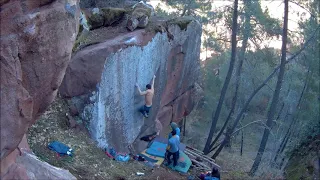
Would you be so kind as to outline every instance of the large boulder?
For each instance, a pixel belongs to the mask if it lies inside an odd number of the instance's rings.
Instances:
[[[10,180],[15,179],[40,179],[38,180],[47,179],[71,180],[76,180],[76,178],[67,170],[55,167],[49,164],[38,159],[34,154],[27,150],[22,148],[19,153],[19,155],[16,159],[16,163],[14,163],[7,173],[1,178]]]
[[[199,59],[201,39],[201,25],[195,20],[191,18],[182,18],[166,21],[161,20],[154,22],[152,27],[142,29],[129,33],[114,34],[114,38],[107,39],[103,42],[86,47],[74,54],[67,69],[66,74],[60,89],[60,93],[64,96],[70,98],[78,108],[83,119],[87,122],[89,130],[92,136],[98,143],[100,147],[112,146],[121,151],[128,151],[127,146],[133,143],[138,135],[154,124],[154,120],[157,116],[164,126],[167,126],[171,120],[177,121],[183,117],[186,113],[191,111],[196,101],[193,97],[195,96],[200,67]],[[153,106],[149,118],[144,120],[142,115],[137,111],[144,104],[144,98],[138,95],[135,85],[137,83],[143,88],[150,82],[154,74],[156,75],[155,90],[155,95],[153,101]]]
[[[120,21],[124,16],[126,12],[126,10],[122,8],[111,8],[107,7],[109,8],[102,8],[84,9],[82,10],[81,19],[81,23],[84,29],[91,30],[99,28],[103,26],[109,26],[116,22]]]
[[[141,0],[81,0],[80,3],[80,7],[83,8],[95,8],[114,7],[122,7],[131,6],[140,1]]]
[[[16,165],[16,157],[19,154],[17,148],[28,128],[46,109],[55,97],[64,75],[67,66],[70,59],[73,45],[77,34],[79,13],[78,0],[44,0],[40,1],[30,0],[13,0],[11,1],[1,1],[0,5],[1,25],[1,34],[0,38],[1,44],[1,125],[1,177],[8,173],[15,174],[15,179],[26,179],[25,168],[23,161]]]
[[[150,5],[142,1],[136,4],[132,7],[132,11],[129,16],[127,20],[127,28],[131,31],[135,30],[137,27],[144,28],[148,25],[149,19],[151,15],[152,17],[155,13],[154,12],[154,8]]]

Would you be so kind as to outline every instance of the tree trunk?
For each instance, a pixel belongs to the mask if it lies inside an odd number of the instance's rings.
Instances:
[[[277,122],[279,120],[281,115],[284,108],[285,103],[282,103],[282,105],[277,117],[276,120]]]
[[[279,154],[283,153],[284,150],[291,136],[292,132],[292,131],[291,129],[286,139],[283,144],[283,145],[280,149]]]
[[[289,132],[291,135],[290,131],[292,126],[292,124],[291,124],[288,130],[287,131],[287,132],[282,141],[278,149],[274,159],[274,164],[278,163],[277,162],[277,159],[280,154],[280,153],[284,146],[287,142],[289,138]]]
[[[309,82],[310,66],[309,66],[306,77],[303,88],[300,95],[296,108],[297,112],[297,117],[293,119],[292,120],[286,134],[283,139],[278,149],[274,159],[274,163],[278,162],[277,161],[278,156],[284,151],[284,147],[285,148],[289,138],[292,133],[291,134],[293,124],[294,124],[296,119],[298,119],[298,117],[300,110],[300,106],[302,99],[303,96],[307,86],[308,82]]]
[[[206,56],[205,60],[207,60],[208,56],[207,55],[208,43],[208,37],[206,40]]]
[[[187,5],[185,5],[182,13],[180,16],[182,17],[186,15],[185,14],[187,10]]]
[[[230,139],[230,135],[231,134],[227,133],[226,136],[219,147],[213,155],[212,158],[215,159],[220,153],[224,147],[225,146],[228,144],[231,138]]]
[[[215,138],[213,142],[211,143],[210,148],[211,149],[215,144],[221,136],[226,127],[227,127],[228,123],[230,120],[236,106],[236,104],[238,97],[238,90],[240,86],[241,78],[241,71],[244,59],[248,41],[251,31],[250,18],[251,14],[249,9],[251,1],[245,0],[246,11],[245,16],[244,22],[243,37],[242,46],[239,55],[239,63],[236,70],[236,86],[234,96],[233,96],[231,108],[226,120],[223,126],[218,134]]]
[[[233,133],[232,132],[234,131],[235,127],[233,127],[229,129],[230,130],[226,132],[226,135],[224,139],[219,147],[212,157],[214,159],[218,156],[224,147],[225,146],[230,142],[231,138],[232,135],[233,137]],[[242,118],[243,120],[245,116],[243,116]]]
[[[247,109],[251,101],[258,92],[266,85],[275,74],[280,69],[281,65],[278,65],[274,70],[259,86],[259,87],[252,92],[250,96],[246,101],[241,110],[237,116],[234,123],[232,127],[233,132],[234,131],[242,116]],[[287,60],[286,63],[292,62],[292,60],[296,58],[308,45],[311,41],[313,41],[316,34],[320,27],[319,25],[318,28],[314,31],[313,35],[309,38],[301,49],[294,54],[296,55],[294,55]],[[224,144],[222,143],[219,145],[222,146],[221,149],[223,148]],[[218,147],[214,147],[212,150],[216,149]],[[228,137],[226,136],[223,141]]]
[[[238,0],[235,0],[234,5],[233,17],[232,32],[232,43],[231,58],[229,67],[227,75],[222,89],[221,92],[217,108],[216,107],[215,113],[213,113],[212,123],[208,137],[204,150],[204,153],[207,154],[210,152],[210,147],[213,135],[215,131],[216,127],[217,124],[224,100],[232,74],[233,71],[236,58],[236,47],[237,43],[236,39],[237,33],[237,28],[238,6]]]
[[[187,12],[190,13],[189,10],[190,12],[190,3],[193,3],[189,0],[190,1],[186,2],[184,7],[183,10],[182,14],[180,15],[181,17],[185,16]]]
[[[258,152],[253,164],[253,165],[249,173],[249,175],[253,176],[257,170],[261,161],[268,139],[270,133],[270,129],[272,125],[273,120],[276,110],[279,98],[279,96],[281,89],[283,79],[285,70],[286,58],[286,50],[287,38],[288,18],[288,0],[284,0],[285,4],[284,17],[284,21],[282,39],[282,48],[280,69],[277,81],[276,87],[274,92],[272,101],[267,116],[267,120],[266,124],[269,128],[265,128],[264,132]]]

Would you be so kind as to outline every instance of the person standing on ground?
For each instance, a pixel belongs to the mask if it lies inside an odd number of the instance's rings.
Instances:
[[[172,137],[169,139],[167,148],[166,157],[167,162],[166,163],[167,166],[171,164],[171,156],[173,156],[173,167],[177,166],[178,161],[179,157],[179,149],[180,141],[180,137],[177,135],[175,130],[173,130],[172,133]]]
[[[152,101],[154,94],[154,84],[156,76],[154,74],[153,80],[152,78],[152,83],[151,85],[149,84],[146,85],[146,91],[141,91],[139,86],[136,82],[136,86],[138,90],[140,95],[143,96],[145,96],[145,104],[140,110],[141,113],[147,118],[148,118],[150,109],[151,109],[152,105]]]

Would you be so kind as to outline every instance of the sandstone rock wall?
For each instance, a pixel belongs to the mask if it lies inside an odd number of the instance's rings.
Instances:
[[[93,8],[97,7],[99,8],[106,7],[118,7],[129,6],[134,4],[140,1],[141,0],[81,0],[80,3],[80,7],[83,8]]]
[[[32,0],[11,0],[9,1],[0,1],[1,29],[1,34],[0,38],[1,44],[1,114],[1,177],[5,177],[9,179],[26,179],[25,168],[27,166],[24,162],[16,163],[16,158],[19,153],[16,147],[21,147],[22,139],[28,128],[47,107],[54,99],[64,76],[65,71],[71,56],[72,48],[77,34],[79,13],[78,0],[44,0],[40,1]]]
[[[92,136],[98,143],[99,147],[105,147],[110,145],[120,151],[128,151],[127,146],[133,143],[138,135],[144,132],[146,127],[154,125],[154,120],[157,116],[165,127],[172,120],[177,121],[185,114],[191,111],[195,102],[193,98],[200,67],[199,58],[201,30],[201,26],[196,20],[184,20],[181,25],[179,20],[173,22],[177,23],[166,23],[167,32],[159,33],[142,29],[129,33],[117,35],[113,38],[101,43],[89,46],[77,52],[73,57],[67,69],[66,74],[60,89],[60,93],[66,97],[71,97],[73,102],[79,107],[83,119],[89,122],[89,129]],[[137,110],[143,105],[144,101],[143,97],[139,96],[135,86],[136,81],[143,90],[145,85],[150,82],[154,74],[157,76],[155,83],[155,95],[152,110],[148,119],[145,119]]]

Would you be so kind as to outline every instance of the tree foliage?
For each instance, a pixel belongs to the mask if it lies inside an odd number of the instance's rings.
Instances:
[[[251,1],[247,3],[240,1],[238,11],[239,17],[237,21],[237,53],[235,67],[239,67],[239,62],[243,61],[240,79],[237,73],[232,73],[230,83],[225,95],[215,132],[209,142],[215,139],[211,146],[215,158],[220,156],[218,151],[225,152],[222,145],[224,140],[231,142],[238,143],[236,139],[240,131],[244,132],[243,154],[247,154],[246,149],[252,152],[257,152],[265,127],[269,128],[270,136],[264,143],[265,151],[261,158],[260,165],[255,164],[255,174],[260,174],[273,168],[282,168],[292,153],[309,139],[319,135],[320,123],[320,101],[319,86],[320,78],[319,43],[319,1],[313,0],[306,1],[300,0],[289,1],[289,13],[296,13],[299,18],[295,20],[299,27],[298,29],[288,29],[286,59],[285,73],[282,80],[282,84],[278,96],[278,103],[272,103],[272,99],[280,81],[276,78],[279,74],[281,56],[284,57],[280,50],[270,47],[268,43],[274,40],[281,40],[283,34],[282,31],[283,19],[272,18],[269,9],[261,7],[261,1]],[[167,0],[167,4],[176,9],[175,16],[188,15],[196,16],[203,24],[203,50],[215,52],[209,55],[203,66],[204,105],[199,109],[203,123],[210,123],[217,107],[222,88],[228,72],[231,56],[231,43],[232,23],[233,6],[227,5],[216,8],[213,13],[211,8],[200,8],[209,1],[185,0]],[[232,113],[234,95],[239,83],[236,104]],[[250,31],[245,31],[246,22],[250,25]],[[247,48],[243,52],[243,45],[247,43]],[[250,21],[246,21],[248,14],[250,15]],[[243,42],[248,36],[248,43]],[[289,18],[289,24],[294,22]],[[226,122],[230,114],[230,121]],[[231,149],[233,143],[229,143]]]

